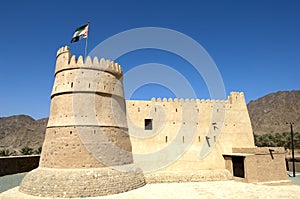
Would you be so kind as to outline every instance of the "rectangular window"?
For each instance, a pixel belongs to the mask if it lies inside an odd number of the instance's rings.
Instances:
[[[152,119],[146,119],[144,120],[145,122],[145,130],[152,130],[153,126],[152,123]]]

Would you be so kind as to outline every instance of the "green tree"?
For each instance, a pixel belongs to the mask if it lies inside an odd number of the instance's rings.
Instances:
[[[42,148],[43,147],[41,147],[37,148],[34,152],[34,154],[41,154]]]
[[[12,153],[9,149],[4,149],[0,150],[0,156],[8,156],[13,155],[13,151]]]
[[[254,135],[255,143],[256,146],[261,147],[283,147],[291,149],[291,136],[290,132],[284,132],[282,133],[268,134],[258,135]],[[294,134],[294,148],[296,149],[300,149],[300,133],[296,132]]]
[[[32,148],[28,147],[25,147],[23,148],[19,151],[22,155],[32,155],[34,152]]]
[[[294,135],[294,147],[298,149],[300,149],[300,133],[296,132]]]

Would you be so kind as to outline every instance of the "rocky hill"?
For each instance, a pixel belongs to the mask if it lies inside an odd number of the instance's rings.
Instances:
[[[295,121],[295,131],[300,132],[300,91],[281,91],[275,93],[269,94],[256,100],[249,102],[248,107],[250,117],[254,133],[257,134],[290,132],[290,129],[286,122]],[[42,145],[44,138],[45,131],[48,119],[46,118],[38,120],[35,120],[29,116],[23,115],[17,115],[19,116],[4,117],[0,118],[0,148],[7,148],[13,150],[17,149],[17,150],[27,146],[36,149]]]
[[[254,133],[259,135],[269,133],[275,133],[290,132],[290,126],[285,123],[288,122],[295,122],[294,131],[296,132],[300,132],[300,90],[296,91],[281,91],[274,93],[269,94],[254,101],[250,101],[247,105]]]
[[[0,148],[5,148],[10,149],[17,150],[26,146],[31,148],[36,149],[42,145],[44,139],[44,135],[48,119],[47,118],[38,120],[35,120],[29,116],[25,115],[18,115],[16,116],[4,117],[0,118]]]

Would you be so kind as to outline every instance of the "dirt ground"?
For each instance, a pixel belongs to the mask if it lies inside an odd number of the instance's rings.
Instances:
[[[105,196],[101,197],[93,197],[93,199],[97,198],[106,199],[122,199],[126,198],[131,199],[150,199],[154,198],[163,199],[199,199],[203,198],[208,199],[221,199],[227,198],[231,199],[244,198],[255,198],[259,199],[272,198],[284,198],[295,199],[300,197],[300,185],[273,186],[261,185],[231,181],[214,181],[212,182],[200,182],[178,183],[149,184],[145,186],[138,189],[127,192],[114,195]],[[0,195],[0,199],[5,199],[9,198],[18,199],[24,198],[33,199],[38,199],[41,197],[36,197],[25,195],[19,192],[17,187],[1,194]]]

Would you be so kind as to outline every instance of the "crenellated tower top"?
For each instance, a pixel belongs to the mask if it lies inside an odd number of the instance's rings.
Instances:
[[[85,68],[103,71],[105,71],[114,75],[119,78],[122,77],[122,68],[119,64],[114,62],[115,61],[108,60],[103,59],[105,58],[101,58],[99,62],[98,56],[93,58],[93,59],[89,56],[87,56],[85,60],[82,56],[79,56],[76,60],[76,56],[71,54],[70,48],[67,46],[65,46],[60,48],[57,52],[56,59],[56,64],[55,75],[61,71],[79,68]]]

